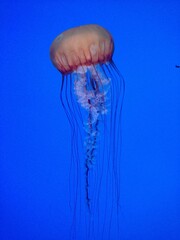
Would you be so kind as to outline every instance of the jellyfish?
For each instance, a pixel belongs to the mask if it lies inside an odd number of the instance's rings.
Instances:
[[[71,142],[70,140],[71,152],[70,181],[70,205],[73,210],[73,220],[70,239],[102,239],[118,239],[119,225],[120,191],[120,169],[122,141],[122,109],[125,85],[123,77],[113,61],[114,43],[113,37],[108,30],[96,24],[90,24],[69,29],[57,36],[50,47],[50,57],[53,64],[62,75],[60,94],[60,98],[61,102],[70,124],[71,128]],[[84,224],[85,226],[84,230],[81,229]]]

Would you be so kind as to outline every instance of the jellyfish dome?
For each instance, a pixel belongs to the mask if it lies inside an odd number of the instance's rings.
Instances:
[[[93,24],[82,26],[73,28],[64,32],[58,36],[54,41],[50,49],[50,53],[51,59],[53,63],[58,70],[64,74],[71,72],[76,69],[80,66],[85,65],[89,65],[93,64],[102,63],[109,61],[112,57],[114,46],[113,40],[109,32],[100,26]]]
[[[50,47],[50,57],[53,64],[62,74],[60,97],[61,102],[70,124],[72,130],[71,139],[71,161],[69,174],[71,180],[69,184],[70,194],[70,205],[73,210],[72,216],[73,216],[70,239],[119,239],[119,222],[120,194],[120,169],[122,138],[122,107],[125,87],[124,80],[112,59],[114,50],[114,41],[112,35],[104,28],[96,24],[90,24],[69,29],[57,36]],[[82,228],[83,223],[87,226]]]

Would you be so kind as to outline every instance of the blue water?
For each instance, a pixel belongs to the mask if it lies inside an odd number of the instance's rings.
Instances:
[[[180,103],[180,69],[174,66],[180,64],[180,15],[180,4],[179,0],[139,1],[120,1],[116,0],[108,1],[64,1],[51,0],[23,1],[3,0],[0,4],[0,20],[1,24],[0,45],[1,70],[0,75],[0,105],[1,109],[0,118],[0,240],[68,240],[71,223],[71,210],[69,206],[69,191],[68,187],[69,177],[71,142],[71,133],[68,121],[61,105],[59,97],[61,78],[60,74],[52,65],[49,58],[49,47],[54,38],[60,33],[68,28],[84,24],[95,23],[102,25],[112,33],[115,43],[114,61],[123,75],[126,83],[126,89],[123,108],[122,123],[123,136],[121,166],[121,201],[120,240],[176,240],[180,239]]]

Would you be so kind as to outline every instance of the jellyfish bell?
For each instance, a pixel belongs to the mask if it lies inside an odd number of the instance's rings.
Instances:
[[[125,86],[124,81],[118,69],[112,59],[114,50],[114,41],[112,36],[109,31],[98,25],[92,24],[69,29],[65,31],[56,37],[50,48],[50,57],[53,64],[62,74],[62,80],[60,94],[60,99],[70,124],[72,130],[71,149],[72,147],[71,156],[70,181],[70,206],[74,205],[73,222],[72,234],[70,239],[81,239],[77,229],[81,229],[81,225],[86,222],[86,232],[82,239],[94,239],[93,236],[100,237],[104,240],[108,233],[109,239],[119,239],[118,231],[119,233],[119,224],[114,224],[119,222],[120,192],[120,175],[121,143],[122,139],[121,130],[121,117]],[[86,213],[83,220],[82,213],[84,208],[91,217],[89,217],[88,224]]]
[[[62,33],[56,37],[51,46],[50,51],[50,56],[52,61],[55,66],[61,73],[65,74],[71,72],[81,65],[88,65],[107,62],[111,59],[113,53],[114,45],[113,40],[109,32],[100,26],[91,24],[70,29]]]

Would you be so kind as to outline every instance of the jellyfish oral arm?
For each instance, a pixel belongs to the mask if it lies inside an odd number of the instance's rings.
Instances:
[[[89,191],[89,178],[90,170],[95,163],[95,158],[97,142],[97,138],[99,122],[99,118],[103,115],[108,113],[107,106],[108,99],[107,96],[110,81],[107,77],[103,75],[102,71],[99,70],[99,65],[95,66],[91,65],[89,66],[82,66],[78,68],[75,72],[74,88],[74,92],[78,102],[83,109],[88,113],[87,118],[84,122],[84,127],[86,134],[86,136],[84,144],[86,148],[86,154],[85,165],[86,169],[85,173],[86,179],[86,197],[88,209],[90,210],[90,203],[91,199]]]

